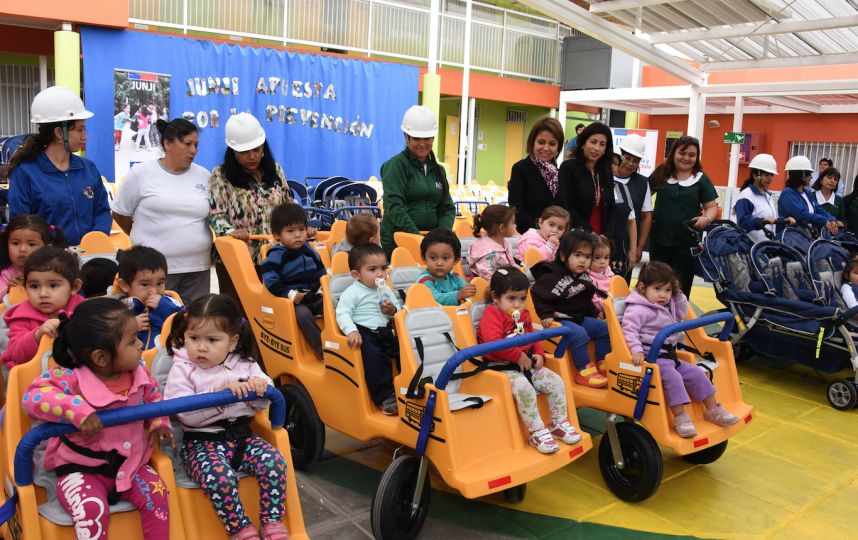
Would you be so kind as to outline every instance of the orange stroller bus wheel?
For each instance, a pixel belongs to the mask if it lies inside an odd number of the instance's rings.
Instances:
[[[430,493],[430,483],[428,471],[424,471],[425,477],[420,494],[419,503],[415,509],[413,502],[421,473],[420,468],[421,458],[416,456],[401,456],[394,460],[384,473],[372,501],[371,510],[371,526],[376,540],[395,540],[416,538],[424,523],[428,513]]]
[[[507,502],[511,504],[517,504],[523,501],[525,497],[527,488],[527,484],[521,484],[521,485],[510,488],[503,491],[504,497]]]
[[[287,384],[278,388],[287,401],[287,414],[285,427],[289,435],[293,463],[295,468],[303,470],[317,461],[324,449],[325,441],[325,428],[307,391],[301,386],[297,384]]]
[[[726,440],[722,442],[699,451],[682,456],[683,459],[688,462],[694,464],[703,465],[711,463],[720,458],[726,450],[728,443]]]
[[[609,489],[619,498],[628,502],[639,502],[651,496],[659,487],[663,473],[663,460],[658,445],[648,431],[641,426],[631,422],[620,422],[615,424],[617,441],[620,452],[619,463],[615,458],[608,431],[601,438],[598,454],[601,473]]]

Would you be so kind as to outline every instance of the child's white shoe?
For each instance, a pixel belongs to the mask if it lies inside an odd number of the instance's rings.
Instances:
[[[549,431],[553,438],[563,441],[566,444],[572,445],[582,440],[583,436],[568,422],[568,419],[565,419],[560,422],[554,424],[548,427]]]
[[[548,454],[553,453],[559,450],[559,446],[558,446],[546,427],[532,433],[531,433],[528,443],[540,452],[544,454]]]
[[[674,426],[678,435],[683,438],[692,438],[697,436],[697,431],[691,419],[687,413],[684,412],[674,417]]]
[[[714,406],[713,408],[705,410],[704,419],[717,425],[724,427],[736,424],[738,422],[738,418],[727,410],[719,403]]]

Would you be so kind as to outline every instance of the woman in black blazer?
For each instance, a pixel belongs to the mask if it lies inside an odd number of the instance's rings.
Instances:
[[[527,142],[527,150],[528,156],[513,165],[508,186],[508,205],[516,209],[516,226],[519,233],[524,234],[528,229],[537,228],[537,221],[543,210],[549,206],[559,204],[559,183],[556,159],[562,149],[564,137],[562,127],[558,121],[552,118],[545,118],[536,122],[530,132]]]
[[[609,127],[601,123],[593,123],[586,127],[579,136],[573,159],[564,161],[559,168],[559,204],[570,212],[571,218],[570,228],[580,227],[612,238],[613,234],[609,229],[613,210],[615,205],[611,164],[613,153],[613,136]]]

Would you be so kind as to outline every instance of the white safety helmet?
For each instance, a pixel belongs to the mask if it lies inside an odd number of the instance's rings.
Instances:
[[[633,133],[624,137],[619,144],[620,150],[639,158],[643,158],[645,153],[645,142],[644,138],[637,134]]]
[[[749,164],[749,169],[755,169],[775,175],[778,174],[777,166],[775,158],[769,154],[761,153],[754,156]]]
[[[404,114],[401,127],[402,131],[412,137],[423,138],[435,137],[438,132],[438,123],[432,110],[426,106],[414,105],[409,108]]]
[[[785,166],[785,171],[802,171],[813,172],[814,169],[809,160],[806,156],[800,155],[792,157],[788,160]]]
[[[69,88],[62,86],[54,86],[41,91],[34,97],[31,107],[31,122],[38,124],[90,119],[95,114],[85,109],[83,101]]]
[[[242,152],[254,149],[262,145],[266,139],[266,134],[259,121],[252,115],[245,112],[241,112],[230,117],[225,126],[225,139],[227,146],[237,152]]]

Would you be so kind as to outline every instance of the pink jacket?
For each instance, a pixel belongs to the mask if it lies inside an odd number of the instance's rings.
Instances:
[[[528,249],[533,248],[539,252],[543,260],[551,262],[555,257],[556,247],[541,236],[537,229],[528,229],[519,239],[516,247],[519,260],[524,261],[524,256]]]
[[[95,412],[161,401],[161,396],[157,384],[141,364],[133,371],[133,383],[126,397],[112,393],[101,380],[87,367],[68,369],[57,367],[44,373],[29,386],[23,397],[23,406],[30,416],[36,419],[51,422],[66,421],[79,428],[83,420]],[[103,432],[93,437],[85,437],[79,432],[68,435],[68,439],[73,443],[95,451],[115,451],[126,458],[116,476],[116,488],[119,493],[130,489],[134,474],[151,458],[152,448],[147,437],[150,431],[163,425],[169,426],[169,418],[159,417],[148,421],[139,421],[105,428]],[[44,456],[45,470],[52,470],[64,464],[74,463],[86,466],[101,466],[105,461],[84,456],[71,449],[58,438],[51,438],[48,443]]]
[[[182,348],[173,351],[174,362],[167,379],[164,392],[166,400],[191,395],[214,392],[226,384],[256,377],[262,378],[273,384],[271,379],[264,373],[256,362],[246,361],[237,354],[230,354],[222,364],[204,369],[188,359],[186,350]],[[220,420],[237,418],[245,416],[254,416],[258,410],[266,408],[269,400],[261,399],[251,402],[244,402],[218,407],[181,413],[177,415],[182,424],[190,428],[196,428],[208,426]]]
[[[26,363],[34,357],[38,350],[39,343],[35,338],[35,333],[50,317],[34,308],[29,302],[23,302],[3,312],[3,318],[9,329],[8,337],[9,341],[7,348],[0,356],[0,360],[10,369],[16,365]],[[78,295],[73,295],[64,308],[70,316],[76,307],[85,299]]]
[[[688,312],[688,301],[684,294],[674,295],[667,306],[653,304],[637,291],[633,290],[626,300],[626,307],[622,320],[622,327],[624,336],[632,353],[641,352],[648,354],[652,341],[660,330],[667,325],[684,320]],[[673,344],[677,343],[681,334],[674,334],[665,339],[665,344]]]
[[[0,300],[8,293],[10,281],[16,276],[22,273],[22,269],[18,268],[13,265],[11,265],[0,272]]]
[[[598,289],[604,292],[608,292],[611,278],[615,275],[609,267],[602,273],[598,273],[588,269],[588,273]],[[593,298],[593,302],[598,312],[603,312],[603,308],[604,298],[598,294],[594,294]]]
[[[471,244],[468,256],[468,261],[471,271],[487,280],[490,280],[496,269],[503,266],[518,266],[515,262],[513,255],[506,245],[501,245],[485,235],[477,239]]]

